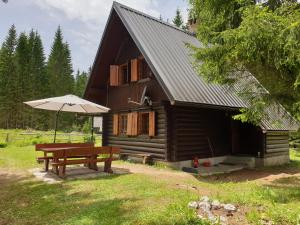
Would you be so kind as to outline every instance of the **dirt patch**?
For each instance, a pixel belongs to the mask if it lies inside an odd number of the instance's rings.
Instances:
[[[0,172],[0,187],[5,187],[3,186],[9,185],[16,182],[26,180],[24,179],[28,178],[28,174],[25,173],[20,171],[15,171],[5,170],[1,169]]]
[[[142,174],[160,178],[192,178],[193,176],[192,174],[181,172],[183,171],[179,171],[168,169],[161,169],[154,167],[140,164],[126,163],[124,164],[120,164],[112,165],[117,168],[121,168],[129,170],[132,173]]]
[[[282,179],[287,179],[291,178],[300,179],[300,169],[296,170],[292,169],[293,170],[286,169],[280,170],[267,168],[269,169],[257,169],[249,170],[251,169],[246,169],[239,171],[233,172],[229,174],[225,174],[207,177],[201,180],[209,182],[235,182],[254,181],[259,182],[259,183],[268,185],[273,184]]]

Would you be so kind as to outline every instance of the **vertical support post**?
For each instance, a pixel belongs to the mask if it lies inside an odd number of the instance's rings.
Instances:
[[[59,113],[60,112],[59,110],[56,114],[55,128],[54,136],[54,140],[53,143],[56,143],[56,138],[57,128]]]
[[[94,139],[94,116],[91,116],[91,142],[95,143],[93,142],[95,142]]]

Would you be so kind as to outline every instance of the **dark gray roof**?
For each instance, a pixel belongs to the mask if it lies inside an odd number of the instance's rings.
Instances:
[[[246,102],[236,95],[230,88],[215,84],[210,84],[203,80],[196,72],[192,64],[191,50],[185,44],[190,44],[196,46],[200,46],[200,42],[191,34],[172,25],[121,4],[114,1],[113,8],[117,13],[137,46],[143,55],[153,71],[158,81],[169,98],[172,104],[187,103],[192,103],[201,104],[205,106],[217,106],[235,108],[247,107]],[[268,110],[272,115],[262,121],[261,127],[266,130],[294,130],[298,128],[295,122],[289,114],[283,109],[282,113],[288,115],[286,119],[279,113],[274,114],[272,110]],[[280,126],[277,124],[280,119]]]
[[[176,27],[123,5],[114,2],[114,7],[128,31],[140,49],[149,64],[152,64],[153,68],[159,75],[158,79],[160,79],[164,85],[167,94],[171,101],[180,102],[197,103],[233,107],[245,107],[244,102],[234,94],[230,92],[226,88],[219,85],[209,84],[197,75],[192,65],[191,50],[185,45],[188,43],[197,46],[201,43],[192,35]]]

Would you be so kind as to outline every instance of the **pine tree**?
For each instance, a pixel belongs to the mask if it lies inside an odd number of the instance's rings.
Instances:
[[[17,37],[16,30],[14,25],[12,25],[4,42],[2,45],[0,52],[0,124],[2,127],[9,128],[15,127],[14,120],[14,116],[15,102],[12,100],[16,98],[16,86],[15,88],[16,81],[17,71],[15,59],[15,50],[17,43]]]
[[[48,60],[47,67],[47,73],[49,80],[50,94],[53,96],[59,96],[68,94],[72,94],[74,91],[74,78],[72,74],[73,72],[71,60],[71,55],[68,43],[64,43],[63,40],[62,32],[59,26],[55,34],[54,40]],[[60,119],[59,128],[66,128],[71,126],[74,116],[70,114],[64,113],[66,114],[61,115]],[[54,125],[54,117],[52,117],[52,122]]]
[[[50,87],[50,91],[53,96],[58,96],[72,93],[74,85],[74,79],[72,75],[73,69],[72,71],[71,57],[69,48],[69,44],[63,42],[63,38],[61,29],[59,26],[56,32],[54,40],[49,57],[47,65],[47,73],[49,77]]]
[[[28,39],[25,33],[21,33],[19,37],[17,46],[16,47],[16,54],[15,58],[16,62],[17,74],[15,82],[16,94],[14,99],[12,99],[15,103],[16,111],[14,111],[16,127],[19,128],[25,128],[25,124],[28,119],[28,110],[24,106],[23,102],[27,100],[30,95],[32,89],[31,84],[32,79],[31,78],[29,70],[30,66],[29,61],[30,63],[30,51],[28,43]]]
[[[178,7],[176,11],[176,15],[173,20],[174,21],[172,21],[174,25],[180,28],[181,28],[184,22],[183,21],[180,9]]]
[[[45,98],[49,97],[50,93],[49,80],[46,71],[46,67],[44,51],[40,35],[32,30],[29,36],[29,44],[32,38],[31,51],[31,74],[33,82],[32,89],[32,96],[27,100]],[[32,110],[31,117],[31,123],[30,127],[33,127],[37,129],[47,129],[50,127],[49,120],[49,112],[45,111],[40,111]]]

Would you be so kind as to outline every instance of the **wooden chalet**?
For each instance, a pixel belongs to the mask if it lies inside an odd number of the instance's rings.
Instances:
[[[103,145],[119,146],[122,153],[133,154],[149,154],[156,160],[171,162],[191,161],[194,157],[203,158],[212,158],[232,156],[243,156],[252,157],[261,165],[285,163],[289,161],[289,131],[298,129],[297,123],[291,118],[287,118],[283,108],[280,112],[269,109],[269,116],[262,121],[260,127],[232,120],[232,115],[236,114],[240,108],[248,105],[227,87],[207,83],[197,75],[192,65],[192,60],[187,43],[199,47],[199,41],[191,34],[160,20],[118,3],[114,2],[102,38],[85,92],[85,98],[96,103],[109,107],[112,111],[103,117]]]

